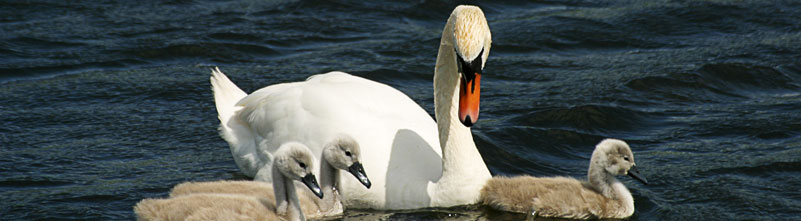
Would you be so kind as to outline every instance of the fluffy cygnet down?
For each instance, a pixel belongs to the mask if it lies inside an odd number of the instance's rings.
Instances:
[[[495,177],[489,180],[481,192],[480,203],[498,210],[523,213],[530,213],[535,216],[544,217],[554,217],[580,219],[605,218],[628,218],[634,213],[634,201],[630,192],[620,181],[615,178],[616,175],[628,175],[647,185],[647,180],[640,175],[635,165],[634,157],[630,148],[624,141],[613,139],[605,139],[597,145],[591,157],[587,181],[580,181],[574,178],[562,177],[535,177],[529,176],[507,177]]]
[[[349,136],[341,134],[325,145],[320,162],[320,184],[325,197],[321,199],[315,196],[311,191],[305,190],[299,191],[299,199],[304,214],[307,218],[314,219],[343,214],[344,209],[337,189],[340,170],[348,171],[369,190],[371,184],[360,162],[361,156],[360,148],[354,139]],[[248,196],[273,198],[273,187],[267,183],[258,181],[213,181],[211,182],[188,182],[176,185],[170,193],[171,197],[202,193],[212,193],[239,194]]]
[[[135,206],[134,210],[139,220],[195,220],[199,219],[224,220],[278,220],[279,218],[289,220],[305,220],[296,192],[293,180],[301,181],[321,199],[323,195],[312,171],[314,158],[311,152],[305,145],[293,142],[284,144],[276,151],[272,171],[274,180],[273,184],[274,198],[258,197],[230,194],[193,194],[167,199],[144,199]]]

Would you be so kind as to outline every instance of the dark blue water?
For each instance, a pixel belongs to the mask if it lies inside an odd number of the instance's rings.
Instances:
[[[479,149],[493,174],[584,177],[593,146],[605,136],[628,140],[649,186],[621,177],[634,194],[637,220],[715,219],[798,219],[801,211],[801,1],[736,1],[714,0],[684,1],[506,1],[482,2],[428,1],[367,2],[355,1],[186,1],[147,2],[131,1],[2,1],[0,7],[0,220],[107,219],[134,220],[132,206],[142,198],[165,197],[173,184],[193,180],[245,179],[234,164],[228,146],[216,133],[218,123],[208,80],[210,67],[219,66],[247,92],[275,83],[302,80],[307,76],[337,69],[395,86],[433,113],[433,69],[442,27],[451,10],[458,4],[477,4],[485,11],[493,34],[493,48],[484,72],[481,120],[472,128]],[[345,218],[370,219],[518,219],[479,207],[392,212],[380,211],[349,211]]]

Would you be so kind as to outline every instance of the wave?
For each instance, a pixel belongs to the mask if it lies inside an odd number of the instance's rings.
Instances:
[[[0,182],[0,188],[33,188],[54,187],[75,184],[70,181],[50,178],[42,177],[21,177],[19,178],[15,178],[5,179]]]
[[[114,60],[78,63],[71,63],[63,62],[51,63],[47,62],[34,66],[23,66],[0,68],[0,83],[21,79],[28,79],[42,77],[47,77],[55,75],[65,74],[77,72],[84,72],[95,69],[101,69],[105,70],[126,68],[139,65],[146,64],[144,61],[135,59],[121,59],[119,60]]]
[[[749,166],[742,166],[728,167],[716,168],[701,172],[699,175],[708,175],[710,176],[718,174],[741,174],[751,176],[767,176],[772,173],[801,173],[801,162],[768,162],[764,164]]]
[[[545,129],[523,126],[515,126],[511,127],[504,127],[487,130],[474,131],[476,144],[480,152],[491,171],[495,174],[511,175],[526,174],[541,176],[568,175],[575,176],[581,176],[585,175],[588,160],[595,145],[605,137],[593,134],[560,129]]]
[[[635,110],[620,106],[592,105],[577,105],[579,106],[555,108],[535,111],[513,118],[510,123],[514,125],[520,124],[537,127],[570,129],[583,131],[607,133],[616,132],[622,132],[642,130],[655,126],[665,117],[658,114],[651,113]]]
[[[250,56],[266,56],[279,54],[277,51],[267,46],[255,44],[237,43],[193,43],[191,44],[178,44],[157,48],[153,48],[130,50],[126,52],[144,59],[161,60],[159,61],[186,58],[200,58],[204,57],[226,61],[251,60]]]
[[[644,93],[654,95],[660,99],[677,102],[724,102],[731,99],[740,99],[769,94],[782,93],[801,89],[798,82],[784,73],[772,67],[759,66],[754,64],[732,63],[706,64],[694,71],[681,73],[673,73],[666,76],[649,76],[628,81],[625,86]]]
[[[786,75],[771,67],[767,67],[755,65],[734,63],[730,64],[711,64],[705,65],[698,71],[703,82],[713,87],[726,91],[730,91],[745,96],[750,93],[757,92],[786,91],[789,90],[796,90],[801,87]]]

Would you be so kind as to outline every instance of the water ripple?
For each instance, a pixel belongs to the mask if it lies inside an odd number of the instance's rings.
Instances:
[[[267,85],[306,79],[309,75],[340,70],[397,87],[433,115],[431,79],[443,24],[454,6],[462,3],[444,0],[406,1],[226,1],[70,2],[36,0],[4,3],[0,10],[0,131],[0,195],[6,202],[0,206],[0,220],[132,220],[132,206],[142,198],[165,197],[172,186],[185,181],[248,179],[234,165],[227,144],[217,135],[218,122],[208,83],[210,67],[219,66],[244,90],[250,92]],[[493,175],[585,176],[593,146],[606,137],[622,138],[632,146],[642,173],[652,182],[647,187],[627,178],[621,178],[633,194],[637,211],[633,219],[683,220],[688,219],[794,219],[801,216],[801,194],[794,190],[801,184],[801,151],[801,16],[801,5],[794,1],[641,1],[528,1],[512,0],[496,2],[472,2],[483,8],[493,32],[493,49],[486,65],[482,87],[481,120],[472,129],[479,150]],[[346,211],[344,219],[524,219],[528,217],[473,207],[399,211]]]

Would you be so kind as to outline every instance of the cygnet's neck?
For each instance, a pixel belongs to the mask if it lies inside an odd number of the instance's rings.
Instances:
[[[631,215],[634,211],[634,203],[633,198],[629,190],[616,178],[605,170],[602,166],[598,165],[596,161],[592,159],[588,173],[588,182],[605,197],[619,203],[622,207],[620,211],[621,213]]]
[[[301,208],[299,200],[297,196],[296,189],[293,183],[293,180],[287,178],[279,171],[278,167],[274,165],[272,168],[273,186],[275,199],[276,213],[280,215],[284,215],[288,220],[299,221],[304,221],[306,220]]]
[[[337,186],[340,170],[334,167],[329,163],[325,160],[322,160],[320,170],[320,185],[324,195],[323,199],[315,198],[319,207],[322,212],[326,212],[334,210],[339,206],[341,210],[341,204],[338,193]]]

